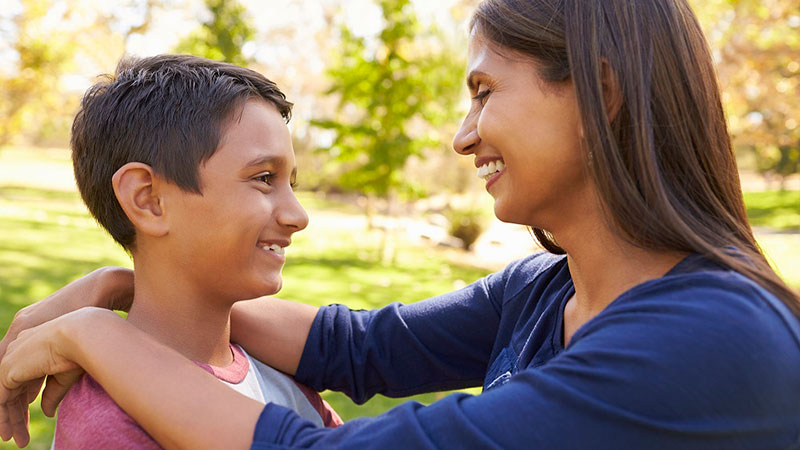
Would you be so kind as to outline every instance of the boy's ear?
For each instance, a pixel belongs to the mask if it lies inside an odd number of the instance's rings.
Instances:
[[[121,207],[138,232],[157,237],[166,235],[169,229],[163,206],[163,200],[159,189],[162,182],[154,173],[149,165],[137,162],[132,162],[124,165],[116,171],[112,178],[112,183],[115,195]]]

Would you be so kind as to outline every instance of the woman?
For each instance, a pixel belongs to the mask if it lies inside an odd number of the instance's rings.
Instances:
[[[407,306],[394,304],[377,311],[352,312],[339,305],[320,309],[272,300],[241,303],[232,319],[233,337],[257,357],[319,389],[339,389],[359,402],[376,393],[397,396],[483,384],[482,395],[454,394],[429,406],[406,403],[376,418],[354,420],[334,430],[317,429],[278,405],[262,406],[231,391],[105,309],[84,308],[19,334],[0,366],[0,436],[26,439],[27,390],[36,390],[38,377],[51,373],[42,406],[51,415],[79,366],[89,372],[154,438],[167,447],[472,448],[799,448],[800,436],[800,300],[768,266],[749,228],[709,52],[696,20],[684,0],[487,0],[478,7],[471,26],[468,79],[473,104],[453,143],[456,152],[474,158],[501,220],[529,225],[549,254],[533,255],[456,292]],[[75,295],[86,287],[99,294],[93,299],[124,298],[130,283],[125,274],[113,271],[92,275],[48,301],[58,308],[33,307],[10,332],[90,302]]]

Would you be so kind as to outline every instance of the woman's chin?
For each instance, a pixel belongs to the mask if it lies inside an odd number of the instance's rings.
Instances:
[[[528,226],[529,224],[524,216],[517,211],[511,211],[510,208],[505,208],[502,202],[496,201],[494,205],[494,213],[498,220],[507,223],[524,225]]]

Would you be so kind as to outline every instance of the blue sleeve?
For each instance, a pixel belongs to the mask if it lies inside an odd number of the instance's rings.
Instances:
[[[343,392],[357,403],[362,403],[377,393],[392,397],[403,397],[425,392],[448,390],[481,385],[483,381],[496,338],[504,301],[512,297],[559,259],[543,252],[512,263],[502,271],[483,278],[460,290],[408,305],[393,303],[381,309],[369,311],[353,311],[342,305],[332,305],[319,311],[311,328],[295,378],[319,391],[327,389]]]
[[[744,301],[720,287],[688,288],[641,292],[643,302],[620,299],[576,333],[569,347],[543,366],[521,370],[504,385],[477,396],[456,393],[427,407],[411,401],[377,417],[353,420],[336,429],[315,429],[289,409],[267,404],[256,427],[253,448],[292,448],[359,449],[451,448],[600,449],[633,448],[669,449],[748,448],[796,448],[800,440],[800,363],[797,333],[793,336],[760,299]]]
[[[455,292],[408,305],[393,303],[381,309],[369,311],[352,311],[342,305],[333,305],[322,308],[316,317],[297,371],[296,379],[318,390],[330,389],[344,392],[357,403],[362,403],[377,393],[392,397],[400,397],[420,393],[481,385],[497,330],[500,314],[499,305],[492,292],[492,275]]]

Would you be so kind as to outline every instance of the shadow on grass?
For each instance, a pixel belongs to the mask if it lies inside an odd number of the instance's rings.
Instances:
[[[39,202],[43,201],[76,201],[80,202],[80,197],[77,191],[67,191],[48,189],[44,189],[26,186],[6,185],[0,186],[0,198],[12,201],[27,201],[31,200]]]
[[[74,279],[103,265],[118,265],[127,258],[124,254],[85,212],[77,193],[24,187],[0,187],[0,219],[0,325],[4,334],[17,309],[48,295]],[[354,308],[377,308],[393,301],[411,302],[443,293],[485,275],[485,270],[450,264],[436,252],[423,248],[404,248],[398,251],[398,262],[388,267],[377,262],[378,250],[364,243],[362,238],[350,232],[343,235],[327,230],[323,238],[323,248],[315,249],[316,241],[303,244],[298,241],[284,271],[285,287],[280,296],[289,299],[317,305],[339,302]],[[409,399],[393,399],[377,396],[360,406],[354,404],[342,394],[328,392],[323,395],[345,419],[375,415]],[[44,417],[37,405],[32,408],[32,443],[28,448],[47,449],[52,439],[53,421]],[[428,394],[411,398],[424,403],[430,403],[444,394]],[[12,444],[0,444],[0,448],[14,448]]]
[[[800,191],[769,191],[767,192],[752,192],[744,194],[748,218],[753,226],[768,227],[779,232],[800,232]]]
[[[35,246],[28,246],[14,245],[13,251],[24,251],[34,264],[19,265],[10,270],[3,270],[0,274],[0,318],[1,330],[4,335],[16,311],[22,307],[39,300],[75,279],[101,266],[118,264],[117,260],[103,258],[89,261],[79,259],[55,256],[41,250],[37,251]],[[0,245],[0,255],[10,250],[10,246]]]

